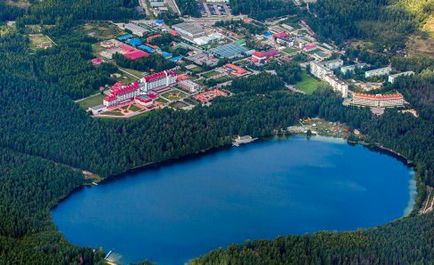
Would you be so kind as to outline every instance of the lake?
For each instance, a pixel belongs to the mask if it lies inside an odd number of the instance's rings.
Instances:
[[[52,210],[53,219],[58,228],[70,242],[81,246],[102,247],[106,251],[112,250],[122,255],[122,261],[126,263],[147,259],[162,264],[180,264],[216,248],[255,239],[272,239],[280,235],[299,234],[324,230],[344,231],[381,225],[407,214],[413,206],[415,191],[415,183],[411,168],[392,156],[370,150],[360,145],[350,145],[339,139],[314,137],[309,140],[300,136],[285,138],[277,138],[213,152],[196,157],[141,170],[94,187],[82,189],[74,193]]]

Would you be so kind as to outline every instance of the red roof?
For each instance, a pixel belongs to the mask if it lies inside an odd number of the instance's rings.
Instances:
[[[260,58],[264,58],[264,57],[268,59],[269,58],[274,57],[280,54],[279,53],[277,50],[271,49],[270,50],[263,52],[255,51],[252,55],[252,56]]]
[[[110,95],[103,98],[105,99],[102,100],[109,102],[115,101],[117,99],[116,96]]]
[[[91,63],[94,65],[98,65],[102,63],[103,61],[103,59],[101,58],[95,58],[91,60]]]
[[[353,98],[371,100],[402,100],[403,98],[403,96],[402,95],[398,93],[392,94],[384,94],[386,95],[378,94],[374,95],[372,94],[358,93],[354,93],[352,94]]]
[[[285,32],[281,32],[273,34],[273,37],[278,38],[282,38],[280,39],[287,38],[289,37],[289,34]]]
[[[233,64],[226,64],[225,67],[233,70],[237,72],[237,74],[242,75],[248,72],[247,71],[247,70],[244,69],[240,67]]]
[[[132,60],[136,60],[140,58],[147,57],[151,56],[150,55],[150,54],[144,51],[140,50],[136,50],[134,51],[133,51],[123,54],[125,58]]]
[[[114,96],[115,97],[129,93],[134,91],[138,89],[139,87],[139,83],[137,82],[135,82],[129,85],[123,86],[121,83],[117,82],[117,83],[113,85],[110,91],[110,96]]]
[[[313,43],[308,43],[310,44],[306,44],[304,47],[305,50],[309,50],[317,48],[317,45]]]
[[[148,75],[144,77],[145,81],[148,82],[152,82],[166,77],[167,76],[175,76],[177,75],[176,72],[172,71],[163,71],[161,72],[160,72]]]

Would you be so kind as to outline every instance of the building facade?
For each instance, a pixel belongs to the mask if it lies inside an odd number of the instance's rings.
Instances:
[[[370,107],[388,108],[395,107],[400,107],[405,106],[406,102],[404,98],[400,93],[388,94],[385,95],[381,94],[372,95],[374,94],[356,93],[352,93],[352,97],[350,103],[350,104],[354,105]]]
[[[146,92],[154,89],[158,89],[171,86],[177,83],[177,73],[174,71],[163,71],[161,72],[160,72],[149,75],[146,76],[141,79],[141,84],[140,84],[142,92]]]

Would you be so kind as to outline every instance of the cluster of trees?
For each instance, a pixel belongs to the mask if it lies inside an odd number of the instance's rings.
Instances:
[[[266,31],[266,27],[264,25],[256,23],[247,23],[241,20],[232,20],[228,21],[217,21],[215,24],[216,27],[222,27],[232,31],[241,33],[246,34],[261,34],[265,32]]]
[[[302,80],[302,71],[300,66],[296,63],[292,62],[287,62],[273,61],[266,65],[266,69],[275,71],[278,77],[280,77],[285,83],[290,84],[294,84]]]
[[[122,20],[130,18],[139,18],[139,13],[133,8],[138,5],[138,1],[124,0],[94,0],[90,1],[86,0],[49,0],[45,1],[40,1],[32,5],[28,12],[28,16],[24,19],[29,22],[34,22],[39,21],[45,24],[55,24],[57,20],[67,17],[71,18],[76,22],[84,19],[89,20]]]
[[[186,15],[194,17],[201,17],[201,14],[199,9],[198,2],[195,0],[176,0],[176,2],[181,12],[181,14],[185,16]]]
[[[359,49],[350,47],[346,49],[345,54],[342,59],[348,59],[352,61],[356,60],[357,59],[361,61],[369,64],[374,68],[378,68],[386,66],[389,64],[389,58],[388,56],[383,54],[384,53],[375,53],[371,51],[369,51],[365,49]]]
[[[283,16],[296,13],[297,11],[292,1],[280,0],[230,0],[230,5],[232,9],[233,14],[245,14],[259,20],[264,20],[268,18]]]
[[[365,1],[353,0],[322,0],[311,6],[311,10],[316,14],[308,16],[309,24],[313,27],[314,31],[324,39],[336,41],[339,44],[349,39],[358,38],[364,38],[374,43],[375,47],[382,51],[384,48],[397,49],[403,47],[408,36],[417,29],[418,24],[413,15],[404,9],[392,4],[388,1],[369,0]]]
[[[25,13],[25,9],[14,6],[9,5],[4,2],[0,2],[0,22],[9,21],[15,20],[16,18],[21,16]]]
[[[284,88],[284,83],[278,76],[267,73],[259,73],[261,74],[254,75],[247,77],[233,80],[231,85],[229,89],[234,92],[245,92],[257,94],[262,93],[266,93]]]
[[[120,54],[114,54],[113,58],[118,66],[133,69],[140,71],[144,71],[148,72],[153,71],[157,72],[165,70],[170,69],[176,66],[175,63],[165,59],[164,57],[158,54],[153,54],[149,57],[145,57],[135,60],[131,60],[126,58]]]

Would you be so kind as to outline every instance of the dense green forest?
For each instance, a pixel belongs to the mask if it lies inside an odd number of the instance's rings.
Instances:
[[[191,265],[216,265],[223,264],[240,265],[261,264],[274,265],[283,264],[287,265],[310,264],[336,265],[347,264],[357,265],[362,264],[376,265],[391,264],[431,264],[434,259],[434,249],[432,239],[434,223],[434,216],[430,214],[396,221],[378,228],[348,233],[340,233],[322,232],[310,235],[281,237],[270,241],[265,240],[248,242],[242,245],[233,245],[227,248],[214,251],[194,261]]]
[[[277,17],[297,13],[296,9],[294,6],[292,1],[280,0],[230,0],[230,5],[232,9],[233,14],[243,14],[248,15],[259,20],[264,20],[268,18]]]
[[[188,15],[194,17],[201,17],[200,11],[198,6],[198,2],[195,0],[176,0],[176,2],[183,16],[184,15]]]
[[[15,20],[16,18],[21,16],[24,14],[25,10],[21,8],[13,6],[7,5],[6,3],[2,2],[0,2],[0,22]]]
[[[385,48],[397,49],[403,47],[408,36],[418,28],[419,21],[414,13],[410,13],[404,6],[393,3],[397,1],[377,0],[368,0],[364,1],[354,0],[322,0],[311,6],[311,12],[315,12],[316,16],[308,16],[308,21],[316,33],[324,39],[336,41],[339,45],[346,40],[360,38],[365,39],[374,43],[377,49],[382,50]],[[424,14],[430,11],[422,9],[419,13]]]
[[[197,107],[190,112],[165,110],[156,111],[147,116],[123,121],[99,120],[92,118],[70,99],[88,94],[110,80],[105,79],[115,69],[107,64],[95,69],[89,64],[91,44],[96,40],[74,32],[74,27],[78,22],[75,18],[93,18],[92,4],[105,7],[98,18],[119,18],[118,14],[112,14],[114,6],[131,11],[131,1],[70,1],[50,0],[37,3],[31,7],[29,20],[34,19],[55,22],[56,26],[45,31],[58,43],[56,47],[45,51],[29,52],[28,39],[19,32],[0,38],[0,165],[0,264],[97,264],[102,262],[103,253],[86,248],[74,247],[67,243],[51,222],[49,210],[61,199],[86,182],[81,176],[80,169],[92,171],[103,177],[112,177],[135,167],[188,155],[230,144],[233,136],[248,134],[258,137],[267,136],[296,122],[301,118],[318,116],[333,121],[344,122],[352,128],[359,128],[369,143],[378,143],[399,152],[415,164],[418,174],[419,191],[418,204],[424,195],[423,183],[434,185],[434,128],[432,112],[429,108],[432,101],[432,75],[427,69],[430,63],[422,59],[410,62],[403,58],[394,59],[396,66],[415,71],[419,74],[411,79],[400,79],[395,88],[405,94],[421,114],[420,118],[390,110],[380,117],[375,117],[368,110],[341,106],[341,99],[329,90],[320,90],[312,96],[290,94],[283,86],[288,71],[296,80],[299,69],[293,65],[275,66],[277,75],[265,74],[237,80],[228,89],[236,93],[231,97],[218,99],[209,107]],[[342,234],[326,233],[304,236],[291,236],[272,241],[259,241],[215,252],[199,260],[197,264],[281,264],[285,261],[290,264],[425,264],[434,260],[433,214],[425,216],[412,216],[376,229]],[[68,10],[74,3],[79,4],[76,11]]]

